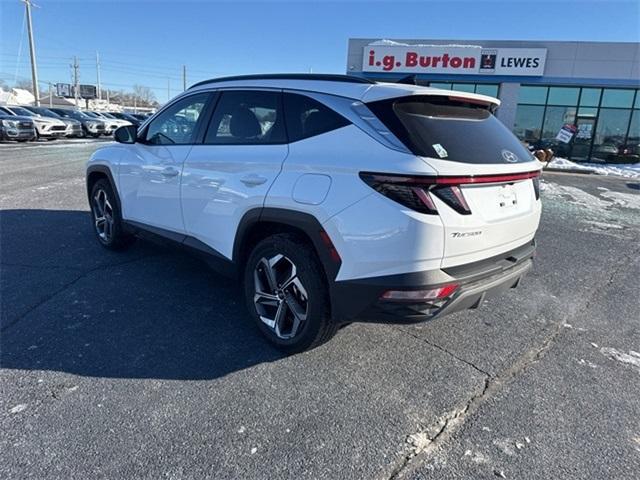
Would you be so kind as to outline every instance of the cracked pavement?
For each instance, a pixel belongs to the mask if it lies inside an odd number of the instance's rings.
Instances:
[[[640,474],[640,244],[640,213],[633,201],[640,193],[637,180],[545,173],[544,208],[536,266],[520,287],[480,308],[419,325],[353,324],[342,329],[331,342],[311,352],[287,358],[267,345],[247,318],[238,287],[209,271],[201,262],[181,252],[142,242],[122,254],[103,251],[92,237],[83,182],[83,163],[96,145],[55,143],[26,146],[0,145],[0,478],[351,478],[355,479],[498,478],[638,478]]]

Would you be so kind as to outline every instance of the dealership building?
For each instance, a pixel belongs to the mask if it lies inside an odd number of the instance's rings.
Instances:
[[[575,161],[634,161],[640,152],[640,43],[517,41],[402,39],[392,40],[369,39],[349,39],[346,73],[375,80],[393,82],[410,77],[421,85],[485,94],[499,98],[502,104],[495,115],[522,140],[537,147],[551,147],[559,154]]]

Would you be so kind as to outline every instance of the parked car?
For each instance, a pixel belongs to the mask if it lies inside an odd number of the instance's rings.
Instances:
[[[492,112],[500,101],[483,95],[402,84],[379,83],[346,75],[278,75],[221,78],[198,83],[160,109],[140,131],[131,126],[118,129],[114,138],[121,144],[98,149],[88,161],[86,178],[93,225],[97,240],[109,250],[127,247],[135,234],[150,232],[207,255],[219,270],[241,280],[248,310],[263,334],[283,351],[298,352],[327,341],[342,324],[356,320],[419,321],[482,305],[486,299],[517,285],[531,267],[541,210],[538,183],[541,166]]]
[[[59,108],[52,108],[51,110],[65,119],[74,119],[80,122],[85,136],[90,136],[96,138],[105,133],[105,125],[102,121],[90,116],[79,110],[75,110]]]
[[[118,118],[113,113],[109,112],[99,112],[95,111],[92,113],[94,113],[107,121],[115,122],[120,126],[132,125],[133,123],[131,121]]]
[[[36,138],[36,133],[34,124],[30,117],[24,116],[11,115],[0,111],[0,141],[13,140],[20,142],[25,142]]]
[[[70,118],[65,118],[60,115],[52,110],[47,108],[41,107],[25,106],[24,108],[29,110],[37,115],[44,117],[48,117],[55,118],[59,119],[64,122],[67,127],[65,134],[66,137],[84,137],[84,132],[81,123],[77,120]]]
[[[143,122],[139,119],[130,114],[122,112],[109,112],[111,116],[121,120],[124,120],[137,127],[138,126]]]
[[[53,140],[65,136],[67,128],[67,125],[61,120],[57,118],[41,116],[25,108],[18,106],[0,106],[0,112],[7,114],[11,114],[30,117],[33,122],[36,129],[36,138],[43,138],[49,140]]]
[[[149,117],[149,116],[141,114],[130,114],[135,118],[136,118],[142,122],[146,121]]]
[[[105,126],[105,130],[104,135],[110,136],[117,128],[124,125],[122,125],[119,120],[115,119],[110,119],[94,111],[84,111],[85,114],[93,117],[103,122]]]

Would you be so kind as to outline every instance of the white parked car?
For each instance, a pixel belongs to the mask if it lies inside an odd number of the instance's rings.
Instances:
[[[60,119],[52,117],[43,116],[35,113],[25,108],[18,106],[5,106],[0,107],[0,111],[11,114],[30,117],[34,124],[36,131],[36,138],[44,138],[50,140],[52,140],[63,137],[67,134],[67,124]]]
[[[377,83],[351,76],[281,74],[222,78],[197,84],[167,104],[137,131],[133,126],[116,130],[117,143],[97,150],[87,164],[87,187],[97,240],[111,250],[127,246],[136,234],[150,232],[207,255],[220,270],[242,281],[248,310],[266,337],[285,351],[295,352],[314,347],[330,338],[341,324],[358,320],[419,321],[478,306],[486,299],[517,285],[531,267],[541,210],[538,184],[540,165],[505,126],[491,114],[500,102],[488,96],[400,84]]]
[[[126,126],[133,125],[133,123],[129,121],[117,118],[108,112],[102,112],[94,111],[93,113],[100,117],[102,121],[106,124],[112,125],[115,129],[121,126]]]

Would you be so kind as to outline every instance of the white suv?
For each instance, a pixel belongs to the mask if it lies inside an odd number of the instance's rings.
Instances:
[[[279,74],[222,78],[198,83],[170,102],[138,128],[122,127],[116,131],[117,144],[98,149],[87,164],[87,185],[95,230],[100,243],[108,248],[123,248],[136,236],[150,232],[205,254],[219,270],[242,281],[248,309],[263,333],[284,351],[295,352],[314,347],[331,337],[340,325],[356,320],[418,321],[480,305],[486,298],[516,285],[531,266],[541,210],[538,183],[540,165],[492,112],[500,102],[487,96],[401,84],[377,83],[351,76]]]

